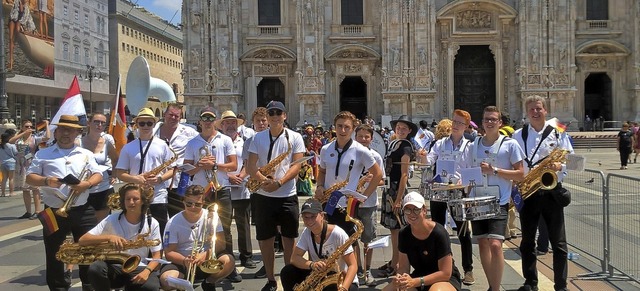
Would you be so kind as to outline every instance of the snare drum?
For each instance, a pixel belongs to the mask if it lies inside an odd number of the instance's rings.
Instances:
[[[463,195],[462,190],[464,187],[460,185],[455,185],[435,183],[431,184],[423,182],[419,188],[422,194],[426,200],[432,201],[443,202],[447,202],[451,200],[457,200],[462,199]]]
[[[450,208],[451,214],[454,219],[460,221],[472,221],[488,219],[492,218],[500,214],[500,207],[498,199],[493,196],[483,196],[485,197],[466,198],[455,200],[451,200],[447,203]]]

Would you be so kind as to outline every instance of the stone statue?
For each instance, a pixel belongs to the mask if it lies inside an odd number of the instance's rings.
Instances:
[[[400,53],[398,48],[396,47],[391,47],[390,50],[391,50],[391,54],[392,66],[394,72],[398,72],[400,68],[399,59],[399,55]]]
[[[304,75],[302,71],[297,70],[295,73],[297,77],[297,80],[298,92],[303,92],[304,90],[304,86],[303,81]]]
[[[421,48],[419,51],[419,55],[420,65],[426,65],[427,63],[427,55],[426,50],[425,48]]]
[[[517,68],[516,69],[516,73],[518,76],[519,83],[520,87],[524,87],[525,85],[526,75],[526,71],[523,67],[519,67]]]
[[[534,47],[533,46],[530,50],[531,58],[531,63],[532,67],[536,72],[538,69],[538,49]]]
[[[305,53],[305,59],[307,67],[312,68],[313,68],[313,50],[310,48],[306,48]]]
[[[307,0],[304,5],[305,14],[306,18],[306,23],[310,25],[313,24],[313,9],[312,5],[311,0]]]
[[[207,78],[205,91],[210,92],[214,92],[214,90],[215,90],[218,77],[218,76],[215,70],[211,69],[212,70],[208,70],[206,74]]]
[[[220,68],[222,68],[226,69],[227,67],[227,62],[228,52],[226,48],[224,47],[223,46],[220,50],[220,51],[218,54],[218,59],[220,66]]]

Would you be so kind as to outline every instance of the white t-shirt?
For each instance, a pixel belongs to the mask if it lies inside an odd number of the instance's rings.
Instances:
[[[169,146],[177,153],[178,157],[176,165],[183,165],[184,155],[187,143],[193,138],[199,134],[195,129],[186,125],[179,123],[171,138],[168,142]],[[160,140],[160,128],[164,122],[158,122],[154,128],[154,136]],[[176,176],[173,180],[173,185],[171,185],[171,188],[177,188],[179,181],[179,176]],[[173,174],[178,175],[178,172]]]
[[[134,140],[124,146],[121,150],[116,169],[128,170],[130,175],[137,175],[141,173],[139,171],[142,154],[140,149],[144,152],[146,151],[145,159],[143,164],[142,173],[148,172],[161,165],[166,161],[170,160],[174,156],[169,147],[165,142],[157,138],[153,138],[151,141],[151,145],[147,148],[149,141],[142,141],[139,139]],[[154,186],[154,196],[152,204],[158,204],[167,203],[167,189],[170,183],[170,179]],[[169,169],[175,165],[175,162],[166,168]]]
[[[185,156],[185,160],[191,160],[195,165],[200,160],[201,156],[200,149],[205,146],[209,148],[210,154],[216,158],[216,163],[221,164],[226,163],[229,156],[236,155],[236,152],[231,138],[217,131],[211,142],[207,142],[200,134],[191,140],[190,140],[186,147]],[[196,173],[193,177],[192,184],[206,187],[208,184],[204,169]],[[229,186],[229,180],[226,172],[218,168],[217,173],[217,181],[222,186]]]
[[[326,239],[322,247],[322,255],[326,258],[332,254],[349,239],[348,234],[342,229],[336,225],[333,230]],[[312,235],[310,230],[305,227],[300,235],[296,246],[301,249],[309,253],[309,258],[315,262],[320,260],[318,255],[315,249],[319,250],[319,244],[313,242],[311,237]],[[337,263],[340,269],[346,272],[348,267],[342,256],[338,259]],[[353,252],[353,247],[350,245],[345,251],[343,255],[347,255]],[[358,279],[355,275],[353,282],[353,284],[358,284]],[[313,244],[317,246],[314,248]]]
[[[144,240],[161,240],[159,224],[155,218],[151,218],[151,231],[149,231],[149,227],[148,218],[145,216],[141,222],[143,225],[142,231],[138,232],[141,224],[130,224],[124,216],[124,214],[120,217],[121,212],[109,215],[88,232],[93,235],[116,235],[124,238],[128,240],[135,240],[138,234],[149,234]],[[156,246],[125,250],[123,252],[132,255],[138,255],[141,259],[139,266],[146,266],[144,258],[148,258],[148,251],[155,252],[162,250],[162,243]]]
[[[355,191],[360,177],[363,171],[368,171],[376,162],[370,150],[353,139],[352,144],[342,155],[340,159],[340,164],[338,167],[338,158],[339,152],[336,148],[337,141],[334,141],[322,147],[320,154],[320,167],[326,170],[324,184],[326,189],[337,183],[343,181],[348,178],[349,182],[343,189],[347,189]],[[342,197],[337,204],[342,207],[346,207],[346,198]],[[338,168],[338,174],[336,175],[336,168]],[[351,172],[349,169],[352,164]]]
[[[204,226],[208,216],[208,212],[205,210],[201,210],[201,215],[198,221],[194,223],[187,221],[183,215],[184,211],[182,211],[171,218],[166,225],[163,241],[165,249],[169,244],[177,244],[176,251],[184,256],[188,256],[191,255],[194,240],[198,238],[201,234],[201,226]],[[219,219],[218,225],[217,223],[216,234],[224,231]],[[204,249],[198,250],[201,252],[211,247],[207,242]]]
[[[291,142],[292,152],[276,167],[275,172],[272,176],[277,180],[281,179],[289,169],[293,154],[302,153],[306,151],[302,136],[298,133],[289,129],[285,129],[283,133],[278,136],[270,137],[270,130],[265,130],[256,134],[253,138],[248,152],[258,155],[257,167],[260,168],[268,163],[268,154],[270,146],[270,139],[273,138],[274,142],[271,159],[274,159],[287,151]],[[267,192],[261,189],[258,190],[257,193],[268,197],[274,197],[281,198],[294,196],[297,194],[296,189],[296,179],[291,179],[285,183],[278,189],[272,192]]]
[[[378,188],[376,188],[376,190],[362,203],[360,205],[361,208],[368,207],[376,207],[378,204]],[[370,149],[370,151],[374,159],[380,168],[382,172],[382,180],[386,179],[386,177],[385,168],[383,164],[383,160],[380,154],[376,151],[372,149]],[[368,188],[369,183],[368,181],[366,184],[365,182],[365,190],[367,186]]]
[[[239,174],[242,169],[244,165],[244,159],[247,158],[241,155],[244,153],[244,147],[243,149],[244,142],[243,138],[238,135],[234,141],[233,139],[233,144],[236,152],[238,156],[237,161],[237,170],[228,174]],[[239,185],[230,185],[231,193],[231,200],[241,200],[250,198],[250,194],[246,186],[246,179]]]
[[[534,152],[541,140],[544,129],[547,126],[551,126],[547,121],[542,130],[538,133],[530,124],[525,128],[528,130],[527,147],[527,151],[524,158],[528,157],[531,163],[535,164],[540,160],[548,156],[552,150],[558,147],[567,150],[571,153],[573,153],[573,148],[567,135],[566,132],[561,134],[557,134],[556,130],[551,131],[545,139],[540,145],[540,147],[534,157]],[[525,148],[522,136],[522,129],[518,129],[514,134],[513,137],[524,151]],[[561,182],[566,174],[566,165],[563,163],[563,169],[556,173],[558,178],[558,182]],[[524,162],[525,176],[530,170],[526,162],[526,161]]]
[[[464,159],[469,167],[479,167],[481,162],[485,161],[495,167],[501,169],[513,169],[513,165],[524,159],[524,153],[516,141],[510,138],[504,138],[504,142],[500,146],[501,138],[498,139],[493,145],[488,147],[482,144],[482,137],[478,137],[468,151]],[[488,186],[498,186],[500,191],[500,205],[504,205],[509,202],[512,186],[512,181],[492,174],[486,176]],[[496,154],[496,147],[499,147]]]
[[[435,165],[438,160],[442,160],[455,161],[455,176],[460,179],[460,168],[465,167],[465,157],[470,148],[471,142],[466,139],[467,138],[462,137],[459,142],[454,146],[453,141],[450,137],[446,137],[437,141],[429,152],[427,156],[427,163],[431,165]],[[452,177],[454,173],[451,173]],[[444,179],[447,177],[441,177]]]

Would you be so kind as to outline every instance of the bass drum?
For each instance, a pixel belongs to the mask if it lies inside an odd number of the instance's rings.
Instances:
[[[374,130],[373,133],[372,140],[370,144],[370,148],[374,150],[378,153],[379,153],[383,160],[383,162],[386,157],[387,149],[384,139],[381,134]],[[352,135],[352,139],[357,140],[356,139],[355,131]]]

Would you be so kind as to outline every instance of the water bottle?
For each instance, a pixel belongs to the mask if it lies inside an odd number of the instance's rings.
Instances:
[[[574,261],[579,260],[580,256],[578,253],[570,252],[568,254],[568,260],[570,260]]]

